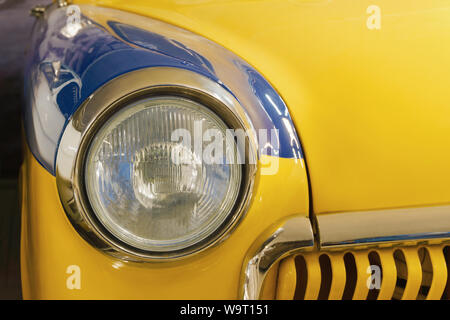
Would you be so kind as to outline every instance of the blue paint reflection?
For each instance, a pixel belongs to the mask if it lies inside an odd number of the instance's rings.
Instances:
[[[130,24],[105,18],[107,22],[105,26],[82,15],[81,27],[69,37],[63,31],[67,18],[64,10],[56,9],[50,12],[46,20],[41,18],[35,27],[31,48],[27,64],[25,92],[28,103],[24,111],[24,120],[28,142],[31,150],[39,162],[53,174],[58,143],[67,122],[83,101],[105,83],[125,73],[144,68],[155,67],[169,67],[186,69],[203,75],[213,80],[233,94],[241,102],[256,131],[264,129],[259,148],[259,153],[288,158],[299,158],[303,157],[300,143],[287,107],[281,98],[269,83],[251,66],[231,52],[208,40],[172,26],[164,24],[165,28],[155,28],[159,31],[143,29]],[[54,107],[43,107],[44,101],[52,101]],[[250,105],[245,102],[250,100],[257,102]],[[112,29],[114,34],[108,32],[108,27]]]

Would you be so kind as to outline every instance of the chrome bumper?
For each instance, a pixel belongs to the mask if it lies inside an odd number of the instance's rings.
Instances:
[[[259,299],[263,283],[270,268],[276,263],[287,256],[306,251],[319,250],[344,250],[349,248],[386,246],[442,243],[450,240],[450,205],[440,206],[367,211],[323,214],[317,216],[318,233],[314,235],[312,225],[308,218],[296,216],[286,221],[274,232],[267,232],[254,242],[244,261],[241,279],[239,298],[247,300]]]

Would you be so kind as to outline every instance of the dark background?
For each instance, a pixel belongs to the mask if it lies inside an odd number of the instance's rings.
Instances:
[[[18,188],[17,179],[21,162],[21,113],[23,82],[23,70],[25,54],[34,20],[29,14],[30,9],[39,4],[47,4],[52,0],[0,0],[0,299],[21,299],[19,254],[20,242],[20,212],[18,204]]]

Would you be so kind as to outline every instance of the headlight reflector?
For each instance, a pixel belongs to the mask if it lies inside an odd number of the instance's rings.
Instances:
[[[182,98],[166,96],[144,99],[122,108],[111,116],[98,130],[89,147],[85,160],[84,180],[86,193],[95,216],[103,227],[116,238],[128,245],[145,251],[164,252],[181,250],[199,243],[215,233],[226,221],[232,211],[239,195],[242,179],[242,166],[237,160],[239,151],[233,139],[228,139],[226,133],[227,125],[213,112],[201,104]],[[205,154],[195,149],[194,145],[199,124],[201,124],[201,137],[209,130],[222,133],[224,150],[222,163],[212,163],[204,158]],[[173,141],[172,134],[177,129],[187,130],[192,138],[192,144],[181,141]],[[201,139],[202,151],[212,142]],[[179,162],[173,160],[175,154]]]

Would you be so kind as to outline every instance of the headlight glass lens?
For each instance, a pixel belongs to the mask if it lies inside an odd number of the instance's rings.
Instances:
[[[99,129],[90,145],[86,156],[85,173],[85,187],[89,202],[99,222],[114,236],[126,244],[143,250],[160,252],[180,250],[192,246],[215,233],[230,215],[239,195],[242,177],[242,165],[238,162],[239,151],[233,138],[226,135],[227,126],[214,112],[202,105],[186,99],[175,97],[147,98],[120,109]],[[222,134],[223,156],[218,162],[216,152],[210,152],[212,143],[218,138],[217,133]],[[190,134],[190,142],[181,134],[177,135],[180,139],[173,139],[173,133],[177,131]],[[213,138],[208,132],[216,133]],[[213,162],[209,156],[215,157]],[[210,138],[206,140],[204,134]]]

